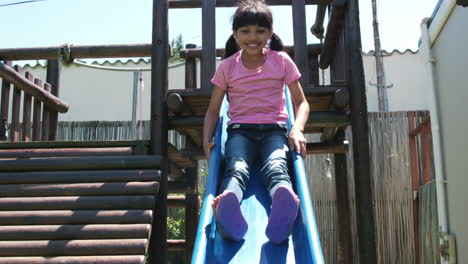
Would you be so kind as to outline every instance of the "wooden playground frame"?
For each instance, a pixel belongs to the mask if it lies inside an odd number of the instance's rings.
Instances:
[[[185,249],[189,259],[196,234],[199,201],[196,185],[197,168],[194,160],[181,150],[168,147],[168,129],[176,130],[187,136],[191,151],[201,157],[201,130],[212,87],[210,80],[216,68],[216,57],[223,54],[223,50],[215,48],[215,7],[235,6],[234,0],[153,0],[153,27],[152,44],[79,46],[36,48],[17,48],[0,50],[0,60],[6,61],[47,59],[47,79],[43,89],[41,81],[22,76],[21,69],[8,63],[0,65],[0,76],[3,80],[1,118],[7,122],[9,109],[9,88],[12,83],[15,89],[33,97],[39,110],[34,110],[32,141],[49,141],[28,143],[16,141],[29,141],[29,126],[31,110],[25,109],[23,120],[23,138],[19,139],[19,101],[13,97],[11,143],[0,143],[0,155],[6,150],[10,151],[9,157],[18,157],[26,154],[47,156],[64,155],[68,146],[71,153],[87,156],[113,152],[122,156],[102,160],[114,165],[120,161],[130,164],[132,160],[140,165],[128,165],[133,168],[154,168],[155,164],[148,161],[148,157],[156,158],[160,172],[159,186],[154,209],[155,213],[148,250],[150,263],[167,263],[167,249]],[[294,47],[287,47],[287,51],[295,61],[303,76],[301,82],[311,108],[311,114],[305,131],[309,133],[322,133],[322,143],[308,143],[309,154],[320,153],[331,153],[335,154],[338,204],[340,263],[352,263],[352,252],[346,162],[346,147],[343,143],[345,126],[352,125],[357,225],[360,263],[376,263],[375,235],[371,185],[366,94],[361,49],[358,0],[266,0],[268,5],[292,5],[294,32]],[[109,58],[113,57],[152,57],[151,88],[151,136],[148,142],[56,142],[57,112],[66,112],[68,106],[59,99],[60,81],[59,65],[69,60],[84,58]],[[202,8],[202,48],[189,47],[181,52],[181,56],[186,59],[185,88],[168,91],[167,80],[169,54],[168,23],[168,8]],[[186,241],[167,241],[167,206],[186,207]],[[306,45],[305,5],[318,5],[314,28],[315,35],[320,36],[325,31],[323,44]],[[27,164],[21,160],[14,163],[0,160],[4,172],[12,173],[15,166],[48,166],[51,160],[44,160],[42,165]],[[185,169],[183,173],[184,181],[168,183],[169,166],[172,170]],[[330,68],[330,85],[319,85],[319,69]],[[201,60],[201,87],[197,87],[197,59]],[[83,167],[83,160],[70,159],[71,168],[78,169]],[[185,199],[167,196],[174,191],[186,193]],[[329,22],[324,31],[323,21],[328,7],[329,13]],[[0,136],[5,140],[7,131],[4,124],[0,128]],[[44,104],[41,130],[40,125],[40,101]],[[191,166],[179,167],[173,165],[187,160]]]

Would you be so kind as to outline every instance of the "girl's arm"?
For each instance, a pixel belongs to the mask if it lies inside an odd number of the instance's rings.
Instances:
[[[221,88],[215,85],[205,117],[204,121],[203,134],[203,148],[206,157],[209,163],[211,150],[214,146],[215,142],[213,142],[214,131],[219,115],[220,108],[224,97],[225,91]]]
[[[306,146],[307,142],[303,133],[309,114],[309,105],[306,99],[302,88],[298,79],[288,85],[294,103],[296,115],[296,119],[294,124],[290,131],[289,138],[289,142],[292,150],[296,150],[304,159],[306,156]]]

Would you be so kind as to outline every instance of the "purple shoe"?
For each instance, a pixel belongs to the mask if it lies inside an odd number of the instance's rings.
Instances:
[[[221,195],[216,208],[215,213],[215,217],[217,222],[218,228],[222,236],[226,239],[237,241],[241,241],[247,231],[248,227],[246,220],[243,216],[240,208],[240,204],[236,195],[232,192],[228,192]]]
[[[266,235],[272,243],[279,244],[286,240],[292,232],[293,225],[297,217],[299,205],[299,201],[298,201],[294,192],[290,189],[286,187],[282,186],[277,189],[274,194],[272,200],[271,213],[269,219],[268,224],[265,231]]]

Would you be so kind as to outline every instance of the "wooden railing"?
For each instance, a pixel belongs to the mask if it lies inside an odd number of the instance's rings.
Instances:
[[[47,141],[51,139],[50,135],[57,129],[57,120],[51,123],[51,116],[56,118],[56,112],[64,113],[68,111],[69,106],[51,93],[52,88],[49,83],[45,83],[41,80],[33,77],[32,73],[26,72],[23,77],[23,68],[17,65],[12,67],[11,62],[4,63],[0,62],[0,78],[2,78],[1,104],[0,113],[0,141]],[[23,98],[22,123],[22,131],[20,131],[20,122],[21,98]],[[10,101],[12,102],[11,109],[11,119],[10,116]],[[7,124],[11,124],[9,130]]]

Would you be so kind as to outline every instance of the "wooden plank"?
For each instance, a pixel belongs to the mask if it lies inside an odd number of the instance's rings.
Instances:
[[[0,160],[0,172],[38,171],[83,170],[96,170],[119,169],[157,169],[162,166],[164,158],[158,155],[143,155],[139,156],[115,156],[89,157],[91,156],[83,157],[46,158],[29,159],[7,160]]]
[[[44,105],[43,110],[42,121],[42,125],[41,132],[42,130],[41,136],[41,140],[43,141],[47,141],[49,140],[50,128],[50,111],[48,106]],[[47,83],[45,83],[44,86],[44,90],[45,90],[50,93],[51,93],[51,85]]]
[[[0,158],[25,158],[48,157],[66,157],[89,156],[109,156],[132,155],[134,150],[130,147],[118,147],[116,148],[74,148],[52,149],[0,149]]]
[[[30,94],[24,93],[23,110],[23,130],[22,141],[23,141],[27,142],[31,140],[31,109],[32,97]],[[25,78],[32,82],[33,79],[33,75],[28,72],[25,73]],[[17,87],[20,89],[22,89],[17,85],[14,86]]]
[[[37,97],[33,97],[33,114],[32,135],[32,140],[35,141],[39,141],[40,139],[40,135],[41,109],[41,102]],[[40,79],[36,78],[34,80],[34,84],[38,86],[38,87],[42,87],[42,82]]]
[[[169,0],[169,8],[200,8],[202,5],[202,0]],[[216,7],[237,7],[238,1],[236,0],[216,0]],[[294,0],[267,0],[266,2],[269,6],[284,5],[291,5]],[[307,0],[304,2],[308,5],[327,4],[332,0]]]
[[[420,245],[419,222],[420,224],[419,205],[419,197],[420,181],[419,168],[418,153],[416,135],[413,135],[410,131],[409,141],[410,160],[411,172],[412,183],[413,203],[412,202],[413,210],[413,226],[414,244],[414,248],[416,263],[420,263],[420,251],[419,249]],[[409,130],[414,132],[415,126],[415,112],[408,112],[408,124]]]
[[[125,239],[115,240],[103,239],[101,240],[51,240],[29,241],[0,241],[0,256],[50,256],[69,255],[71,256],[86,255],[145,255],[148,243],[148,239]]]
[[[77,240],[84,239],[120,239],[143,238],[148,238],[150,233],[151,228],[151,224],[133,224],[117,225],[112,225],[30,225],[0,226],[0,236],[2,241],[27,240],[64,240],[73,239]]]
[[[99,182],[115,182],[138,181],[142,182],[151,181],[160,181],[160,171],[153,169],[143,170],[139,169],[137,170],[115,170],[93,171],[55,171],[33,172],[4,172],[0,173],[0,184],[27,184],[50,183],[77,183],[84,182],[88,183]]]
[[[72,256],[46,257],[0,257],[0,264],[145,264],[145,258],[142,254],[141,256],[135,255],[137,256],[78,256],[80,257]]]
[[[19,131],[20,123],[20,113],[21,99],[21,95],[22,91],[18,87],[14,86],[13,92],[12,107],[12,117],[10,135],[11,133],[11,141],[15,142],[19,141],[20,137],[20,129]],[[17,65],[15,65],[14,70],[15,68],[15,71],[22,75],[23,73],[23,68]]]
[[[64,113],[68,111],[69,106],[64,102],[60,99],[51,94],[44,91],[41,87],[36,85],[27,78],[26,78],[14,71],[14,69],[0,62],[0,74],[4,80],[8,81],[24,91],[26,93],[33,96],[46,104],[51,108],[59,112]]]
[[[300,80],[302,87],[306,87],[309,83],[308,66],[308,57],[307,44],[306,31],[305,4],[305,0],[292,0],[293,27],[294,43],[294,59],[297,66],[299,70],[302,74],[302,78]]]
[[[334,59],[336,50],[336,45],[342,26],[344,22],[345,12],[345,7],[347,0],[333,0],[332,5],[331,11],[331,15],[328,23],[327,30],[325,37],[324,45],[320,57],[320,62],[319,64],[321,69],[326,69]]]
[[[136,209],[154,209],[155,197],[152,195],[140,195],[136,196],[88,196],[82,197],[78,196],[62,197],[48,197],[4,198],[0,198],[0,211],[23,210],[98,210],[96,209],[102,210],[106,209],[111,210]]]
[[[5,79],[0,75],[0,77],[2,77],[1,93],[0,110],[0,141],[6,141],[7,139],[7,129],[9,113],[10,91],[11,85],[9,81]],[[6,61],[5,64],[11,67],[12,64],[11,61]]]
[[[73,224],[138,224],[136,223],[149,224],[152,222],[153,214],[153,210],[130,210],[125,210],[61,210],[21,211],[17,210],[11,211],[0,211],[0,225],[44,225]]]
[[[158,182],[110,182],[105,183],[83,183],[61,184],[14,184],[0,185],[0,197],[40,197],[63,196],[101,196],[124,195],[140,195],[151,194],[155,195],[158,191],[159,186]]]

